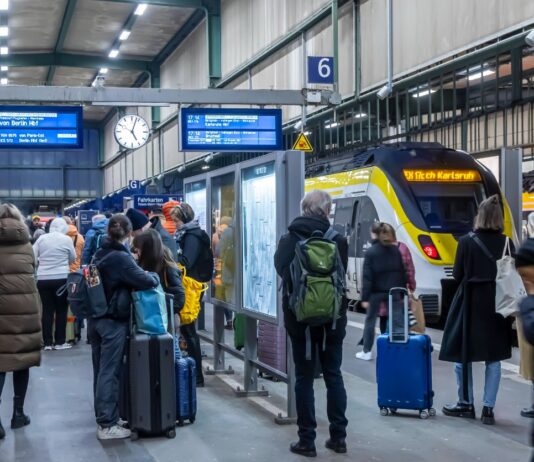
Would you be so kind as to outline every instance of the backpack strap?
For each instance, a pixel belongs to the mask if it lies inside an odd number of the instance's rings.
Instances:
[[[506,256],[511,256],[510,241],[510,240],[506,235],[506,239],[503,251],[502,258],[503,258]]]
[[[78,236],[80,235],[76,234],[74,240],[73,244],[76,249],[77,242],[78,240]]]
[[[329,229],[324,233],[323,238],[329,240],[334,241],[335,239],[339,234],[333,227],[329,227]]]
[[[479,247],[488,258],[493,262],[495,262],[495,259],[484,243],[481,241],[475,233],[472,232],[468,234]]]

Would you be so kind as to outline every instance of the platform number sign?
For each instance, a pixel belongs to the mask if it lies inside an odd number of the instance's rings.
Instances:
[[[141,185],[139,180],[130,180],[128,186],[130,190],[136,190],[140,189]]]
[[[315,84],[334,84],[334,58],[332,57],[308,56],[308,83]]]

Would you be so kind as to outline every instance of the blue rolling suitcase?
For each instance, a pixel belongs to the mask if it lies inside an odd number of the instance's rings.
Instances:
[[[176,417],[179,426],[183,425],[186,419],[191,423],[195,423],[197,404],[196,391],[196,364],[193,358],[187,357],[183,357],[177,341],[175,343],[175,362],[176,384],[176,404],[177,408]]]
[[[433,349],[429,335],[417,335],[409,334],[408,319],[408,294],[405,288],[392,288],[389,294],[389,312],[390,328],[388,334],[379,336],[377,340],[377,366],[378,404],[382,415],[395,414],[398,409],[418,410],[420,418],[425,419],[429,416],[434,416],[436,412],[433,408],[432,372],[431,355]]]

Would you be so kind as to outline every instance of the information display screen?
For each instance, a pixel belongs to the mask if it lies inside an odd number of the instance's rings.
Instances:
[[[200,227],[207,232],[207,220],[206,201],[207,193],[205,180],[201,180],[193,183],[185,184],[185,202],[191,206],[195,214],[195,218],[199,223]]]
[[[273,261],[277,245],[276,226],[276,186],[275,167],[274,162],[255,166],[242,171],[242,205],[243,259],[243,307],[247,310],[255,311],[273,317],[277,317],[277,279]]]
[[[64,149],[73,148],[77,149],[83,147],[83,113],[81,107],[43,106],[0,106],[0,148],[12,148]]]
[[[281,109],[221,109],[199,108],[183,108],[181,112],[181,150],[186,151],[272,151],[282,150],[282,120]]]

